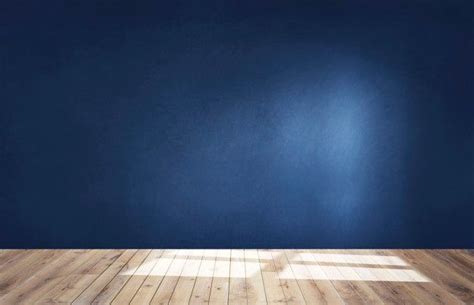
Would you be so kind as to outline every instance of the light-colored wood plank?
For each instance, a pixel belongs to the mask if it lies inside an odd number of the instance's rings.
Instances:
[[[188,250],[188,257],[184,267],[169,303],[171,305],[176,305],[189,304],[191,296],[198,274],[201,263],[202,257],[202,250]]]
[[[55,296],[47,295],[43,297],[37,302],[34,304],[71,304],[70,300],[74,300],[80,293],[96,279],[98,275],[93,275],[89,274],[85,275],[74,274],[67,277],[69,285],[65,287],[64,291],[59,291],[59,292],[54,289],[53,293],[58,293],[59,295]]]
[[[259,305],[267,304],[264,285],[262,276],[262,272],[258,254],[257,250],[249,249],[244,249],[245,261],[246,282],[247,290],[247,304],[250,305],[256,304]]]
[[[474,257],[472,260],[466,255],[462,253],[464,252],[457,250],[447,250],[447,251],[440,252],[447,255],[448,255],[456,262],[459,267],[471,273],[474,273]],[[433,250],[439,252],[441,251]]]
[[[373,277],[381,285],[371,285],[371,287],[379,296],[383,300],[385,304],[399,304],[401,301],[405,304],[422,304],[403,283],[396,278],[392,273],[387,270],[389,268],[382,268],[370,257],[374,254],[369,251],[360,251],[359,258],[363,266],[357,269],[366,273],[366,277]],[[368,265],[371,268],[364,267]]]
[[[302,251],[295,251],[293,260],[298,261],[300,265],[299,267],[298,276],[306,279],[310,279],[314,282],[310,285],[306,284],[304,289],[305,293],[305,298],[312,303],[319,304],[344,304],[343,300],[335,287],[319,265],[312,252],[300,250]],[[310,280],[308,280],[299,285],[302,286]],[[292,268],[296,271],[297,264]]]
[[[277,270],[279,280],[284,292],[286,303],[290,305],[296,305],[307,304],[301,291],[295,276],[285,254],[284,250],[275,250],[271,252],[276,272]]]
[[[391,253],[395,253],[402,257],[412,266],[427,276],[430,280],[434,282],[462,301],[468,304],[474,304],[473,283],[468,282],[457,274],[451,271],[446,267],[441,265],[436,261],[425,255],[421,251],[415,250],[407,251],[394,251]]]
[[[177,251],[175,250],[165,250],[154,266],[145,280],[142,284],[133,298],[130,304],[132,305],[149,304],[164,278],[170,267],[176,255]]]
[[[409,282],[407,288],[413,292],[423,303],[436,304],[458,305],[465,304],[448,292],[435,283],[434,283],[425,276],[418,271],[411,268],[409,269],[401,268],[403,269],[397,269],[395,275],[400,280],[404,280]],[[374,251],[378,254],[381,255],[387,259],[387,260],[391,260],[392,255],[386,251]]]
[[[460,249],[455,249],[457,250],[453,250],[456,254],[462,256],[466,261],[470,263],[471,267],[470,269],[472,270],[474,265],[474,250]]]
[[[203,250],[201,264],[199,269],[198,274],[190,300],[189,305],[204,305],[209,303],[215,265],[217,250]]]
[[[411,285],[407,282],[411,281],[411,278],[408,273],[404,270],[396,269],[390,266],[382,265],[381,263],[389,264],[390,263],[389,259],[383,257],[373,250],[362,251],[365,255],[363,256],[365,264],[370,264],[374,265],[373,272],[379,280],[384,281],[384,284],[407,300],[411,304],[423,304],[423,300],[421,300],[417,294],[409,287]],[[421,274],[420,277],[421,280]]]
[[[314,281],[313,281],[308,269],[301,261],[299,252],[294,250],[289,251],[285,251],[286,258],[288,266],[295,278],[301,291],[306,303],[309,304],[326,304],[326,302],[323,295]]]
[[[262,272],[262,277],[266,294],[266,298],[269,305],[277,305],[286,304],[286,300],[278,275],[276,271],[271,252],[267,250],[258,250],[258,255]]]
[[[70,274],[82,264],[94,255],[94,251],[80,250],[73,250],[71,251],[67,251],[51,264],[49,264],[31,277],[21,285],[17,287],[0,299],[0,304],[34,304],[36,300]]]
[[[344,280],[348,282],[363,300],[365,304],[369,305],[384,304],[384,303],[372,289],[366,283],[359,275],[354,269],[353,264],[354,264],[346,254],[341,253],[340,258],[343,265],[337,267]]]
[[[96,250],[90,258],[85,262],[76,270],[72,273],[68,275],[51,289],[40,297],[36,302],[36,304],[57,304],[61,302],[57,300],[57,297],[63,293],[67,289],[75,284],[75,283],[80,281],[81,277],[95,266],[109,251],[104,251]]]
[[[214,305],[224,305],[228,304],[229,291],[230,279],[230,264],[231,250],[218,250],[215,264],[209,304]]]
[[[229,305],[238,305],[247,304],[247,291],[245,269],[244,254],[244,250],[238,249],[232,249],[231,252],[230,278],[229,293]]]
[[[68,251],[60,250],[36,250],[29,252],[30,255],[23,256],[0,269],[0,296],[6,295],[8,293],[19,285],[27,280],[42,269],[46,267],[51,263],[63,256]]]
[[[96,297],[107,284],[113,280],[113,279],[128,262],[134,255],[138,251],[134,250],[125,250],[119,258],[110,266],[100,276],[96,278],[94,282],[86,289],[74,300],[72,304],[78,305],[83,304],[91,304]]]
[[[337,293],[343,301],[343,303],[353,305],[359,305],[366,304],[357,291],[354,287],[350,285],[350,282],[345,281],[344,275],[341,272],[337,264],[333,265],[321,265],[316,259],[316,264],[320,265],[321,269],[325,275],[331,282]],[[337,261],[336,257],[338,258],[339,254],[337,250],[335,251],[317,251],[327,255],[330,257],[329,261]],[[318,254],[313,253],[313,257]]]
[[[107,304],[111,303],[114,298],[120,291],[123,287],[136,271],[138,268],[149,254],[152,250],[138,250],[135,254],[122,268],[115,276],[97,295],[91,304]]]
[[[54,300],[53,303],[58,304],[70,304],[106,270],[120,257],[124,250],[105,250],[106,254],[95,264],[88,270],[86,270],[80,274],[75,275],[71,275],[71,278],[67,280],[67,285],[62,289],[54,296],[52,292],[51,297]]]
[[[16,266],[16,262],[20,261],[24,258],[35,253],[38,251],[18,250],[0,250],[0,270],[5,270],[10,267]]]
[[[451,272],[453,272],[464,278],[469,282],[474,283],[474,269],[467,268],[459,263],[459,261],[452,257],[448,251],[441,252],[434,250],[426,250],[422,251],[425,255],[429,255],[432,259],[437,260],[440,264],[445,266],[444,270],[448,269]]]
[[[5,249],[1,249],[0,252],[0,267],[2,266],[5,261],[15,256],[21,252],[22,250]],[[23,251],[25,251],[24,249]]]
[[[125,304],[129,304],[135,295],[138,290],[152,270],[158,261],[161,256],[163,252],[162,250],[153,250],[143,262],[136,270],[128,281],[116,296],[112,302],[112,304],[116,305]]]
[[[346,262],[353,266],[353,269],[361,280],[365,282],[368,287],[374,292],[375,292],[378,298],[382,300],[384,304],[391,305],[395,305],[398,303],[405,302],[407,301],[401,298],[397,298],[396,291],[391,290],[391,288],[384,285],[382,281],[372,272],[373,267],[371,265],[367,266],[361,262],[361,258],[363,254],[359,251],[355,251],[341,250],[341,253],[347,258]]]
[[[178,250],[176,255],[164,278],[161,283],[152,299],[150,304],[161,305],[168,304],[169,302],[183,270],[187,259],[187,250]]]

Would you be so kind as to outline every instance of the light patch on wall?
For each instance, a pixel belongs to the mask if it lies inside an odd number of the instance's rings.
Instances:
[[[315,189],[307,191],[316,193],[318,197],[318,205],[330,207],[329,211],[338,223],[353,218],[355,209],[364,210],[362,199],[368,192],[368,172],[365,168],[372,157],[367,146],[369,141],[367,137],[372,128],[376,128],[373,123],[377,111],[374,99],[377,95],[375,88],[371,88],[371,83],[355,79],[357,75],[341,73],[342,77],[336,78],[327,86],[316,85],[311,89],[302,90],[301,94],[293,92],[279,98],[278,109],[280,114],[279,137],[274,140],[275,150],[279,154],[275,160],[276,167],[281,169],[281,175],[295,177],[295,188],[301,188],[301,176],[305,177],[305,185],[313,183]],[[284,104],[283,99],[288,100]]]

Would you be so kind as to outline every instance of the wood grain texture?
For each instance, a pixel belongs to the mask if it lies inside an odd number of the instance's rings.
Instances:
[[[229,249],[211,250],[167,250],[163,249],[119,250],[91,250],[0,250],[0,305],[25,304],[217,304],[273,305],[288,304],[302,305],[323,304],[358,305],[365,304],[443,304],[451,305],[474,304],[474,252],[470,250],[282,250]]]

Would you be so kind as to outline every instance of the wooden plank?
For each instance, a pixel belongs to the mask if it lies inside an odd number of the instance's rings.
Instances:
[[[7,260],[13,257],[22,251],[23,250],[21,250],[4,249],[0,250],[0,266]],[[25,251],[24,249],[23,251]]]
[[[404,250],[402,251],[391,251],[391,253],[395,253],[402,257],[414,267],[427,276],[431,280],[465,303],[474,303],[473,283],[466,281],[466,279],[451,271],[437,261],[425,255],[421,251],[415,250],[408,251]]]
[[[210,297],[209,302],[210,305],[224,305],[228,304],[230,280],[230,264],[231,250],[218,250],[217,253],[214,271]]]
[[[229,293],[229,305],[238,305],[247,304],[247,291],[246,287],[244,255],[244,250],[237,249],[233,249],[231,252],[230,278]]]
[[[305,251],[301,250],[299,251],[295,251],[293,260],[300,262],[299,269],[297,270],[298,265],[294,265],[293,268],[299,277],[308,278],[313,282],[311,286],[307,284],[305,289],[308,296],[311,295],[311,300],[317,304],[343,304],[343,301],[331,282],[331,281],[322,270],[310,249]]]
[[[409,269],[402,269],[396,270],[395,276],[400,280],[408,281],[407,288],[413,292],[423,303],[428,304],[439,304],[458,305],[465,304],[448,292],[435,283],[434,283],[428,278],[412,268],[412,267],[408,265]],[[376,251],[377,254],[382,255],[389,261],[392,257],[388,251]]]
[[[119,258],[111,265],[98,277],[94,281],[90,286],[86,289],[71,303],[77,305],[82,304],[91,304],[96,297],[107,284],[113,280],[113,279],[128,262],[134,255],[138,251],[134,250],[125,250]]]
[[[84,271],[77,274],[71,275],[67,282],[67,286],[60,290],[55,296],[51,295],[51,298],[54,300],[53,303],[58,304],[70,304],[106,270],[123,254],[123,250],[104,250],[105,254],[100,260],[89,269]]]
[[[346,265],[337,267],[344,280],[348,281],[353,288],[363,300],[365,304],[369,305],[384,304],[384,303],[372,289],[366,283],[359,275],[354,269],[353,265],[352,267],[353,262],[351,262],[349,257],[341,253],[340,258],[341,256],[341,262]]]
[[[286,303],[288,304],[295,305],[306,304],[305,300],[291,267],[289,263],[283,250],[273,250],[271,252],[276,272],[277,270],[279,280],[285,296]]]
[[[474,250],[470,249],[456,249],[458,250],[454,250],[457,254],[463,256],[464,258],[465,259],[470,262],[471,266],[474,265]]]
[[[189,304],[190,299],[192,294],[201,263],[202,257],[202,250],[188,250],[188,257],[180,276],[180,277],[172,295],[169,304],[172,305],[176,305]]]
[[[307,267],[301,260],[299,251],[292,250],[290,251],[285,251],[285,256],[288,271],[282,271],[285,273],[291,272],[294,276],[303,296],[306,303],[309,304],[326,304],[324,297],[316,283],[313,280],[309,271]]]
[[[463,252],[459,250],[447,250],[442,252],[447,253],[457,264],[460,268],[464,269],[471,273],[474,273],[474,259],[471,260],[467,255],[463,254]]]
[[[45,250],[36,250],[30,252],[30,255],[24,256],[13,262],[0,271],[0,297],[7,294],[19,285],[27,280],[42,269],[48,266],[67,252],[63,250],[57,250],[53,251]]]
[[[247,305],[255,304],[260,305],[267,304],[264,285],[262,275],[261,267],[257,250],[249,249],[244,249],[245,263],[246,282],[247,290]]]
[[[425,277],[420,274],[418,274],[412,270],[390,268],[392,267],[380,264],[380,262],[385,262],[385,264],[389,264],[391,259],[390,256],[387,256],[382,253],[373,250],[367,251],[366,261],[373,264],[376,276],[380,275],[383,278],[387,279],[386,285],[388,285],[405,296],[406,295],[407,299],[411,299],[410,303],[414,303],[425,304],[426,300],[417,292],[418,288],[412,282],[416,277],[420,280],[425,280]],[[429,300],[431,305],[437,300],[434,298]]]
[[[443,265],[452,272],[453,272],[464,278],[469,282],[474,283],[474,269],[468,268],[461,264],[453,257],[447,251],[433,250],[423,250],[422,252],[427,255],[438,261],[439,263]]]
[[[0,258],[0,272],[4,272],[7,268],[11,268],[12,266],[16,264],[16,262],[20,261],[26,257],[31,255],[36,252],[38,251],[36,250],[0,250],[1,255]]]
[[[43,268],[33,276],[0,299],[0,304],[32,304],[39,298],[71,273],[92,256],[94,255],[94,251],[80,250],[73,250],[71,251],[67,251],[51,264]]]
[[[135,254],[122,268],[115,276],[97,295],[91,304],[110,304],[115,297],[136,271],[148,255],[150,254],[151,250],[138,250]]]
[[[325,251],[322,250],[312,254],[315,256],[317,262],[327,277],[332,283],[334,287],[345,303],[357,305],[365,304],[364,300],[360,296],[351,284],[350,282],[346,281],[344,275],[340,270],[339,263],[328,265],[323,265],[319,263],[319,259],[317,257],[320,253],[329,257],[329,261],[334,261],[336,262],[340,260],[341,254],[338,250],[330,251],[327,250]]]
[[[75,274],[67,277],[67,281],[70,283],[63,292],[65,297],[61,294],[57,296],[46,296],[46,298],[43,298],[34,304],[71,304],[71,302],[66,300],[74,300],[80,293],[96,279],[98,275],[90,275],[92,274],[82,275]]]
[[[133,298],[130,304],[132,305],[149,304],[169,269],[174,259],[177,252],[176,250],[164,250],[163,254],[158,260],[142,284]]]
[[[470,258],[471,258],[472,261],[474,261],[474,249],[456,249],[456,250],[465,254]]]
[[[108,251],[95,250],[92,256],[85,262],[76,270],[65,277],[65,278],[36,300],[35,304],[55,304],[60,303],[55,299],[67,289],[75,283],[78,282],[83,274],[88,272],[97,263],[106,255]]]
[[[187,250],[178,250],[176,255],[164,278],[161,283],[152,299],[150,304],[161,305],[168,304],[169,302],[183,270],[187,259]]]
[[[216,258],[217,250],[203,250],[202,255],[202,259],[195,285],[191,296],[189,304],[192,305],[204,305],[209,303],[210,297]]]
[[[276,305],[287,304],[285,296],[279,280],[278,274],[276,271],[271,252],[267,250],[257,250],[261,268],[262,272],[262,278],[268,304],[272,305]]]
[[[365,254],[360,251],[353,251],[341,250],[341,252],[349,257],[353,256],[358,260],[349,260],[353,266],[354,264],[354,270],[358,275],[377,295],[383,302],[383,303],[388,305],[409,304],[411,299],[406,297],[406,293],[398,292],[396,288],[389,286],[385,285],[386,278],[381,278],[375,274],[372,264],[368,264],[363,258]]]
[[[405,283],[401,280],[392,272],[392,268],[387,267],[385,268],[377,262],[381,259],[371,250],[360,251],[362,252],[361,258],[364,264],[374,266],[370,268],[370,272],[386,287],[388,291],[398,303],[402,301],[408,304],[423,304],[422,300],[421,300],[409,289]],[[378,259],[378,260],[374,259],[375,255]]]
[[[135,295],[138,290],[152,270],[158,261],[161,256],[163,252],[162,250],[153,250],[133,274],[127,283],[123,287],[111,303],[115,305],[125,304],[129,304]]]

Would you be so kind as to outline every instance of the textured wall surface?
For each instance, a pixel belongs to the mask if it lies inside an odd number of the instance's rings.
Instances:
[[[474,247],[474,29],[472,1],[404,1],[391,4],[362,1],[317,3],[286,1],[169,1],[168,5],[157,1],[11,1],[0,5],[0,247],[452,247]]]

